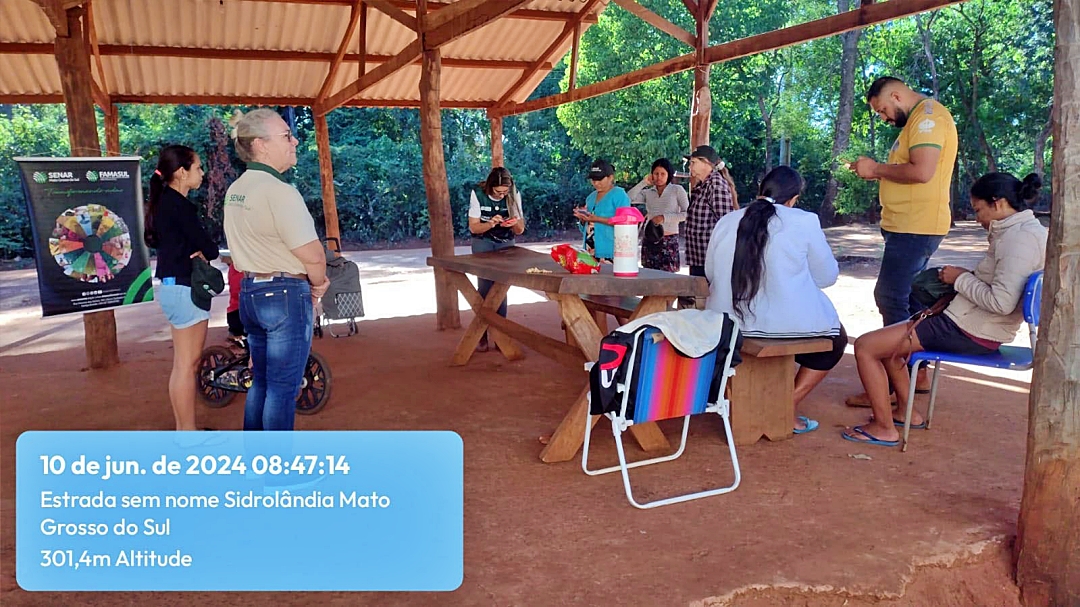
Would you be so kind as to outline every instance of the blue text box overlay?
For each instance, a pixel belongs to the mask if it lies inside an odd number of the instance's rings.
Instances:
[[[28,590],[406,591],[452,591],[460,585],[463,573],[463,444],[454,432],[356,432],[25,432],[17,441],[16,574],[19,585]]]

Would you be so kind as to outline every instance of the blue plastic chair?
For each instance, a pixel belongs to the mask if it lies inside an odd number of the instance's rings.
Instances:
[[[996,353],[981,356],[925,351],[913,353],[909,358],[911,373],[902,443],[902,451],[907,450],[916,384],[916,377],[920,362],[933,363],[933,370],[929,403],[926,421],[926,429],[930,428],[934,410],[941,364],[945,362],[1019,371],[1030,370],[1033,366],[1033,355],[1036,344],[1043,282],[1043,271],[1038,271],[1030,276],[1026,284],[1021,304],[1024,319],[1028,325],[1031,347],[1001,346]]]

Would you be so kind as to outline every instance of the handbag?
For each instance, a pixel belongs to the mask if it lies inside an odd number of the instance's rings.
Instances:
[[[642,241],[647,248],[656,248],[661,242],[664,236],[664,232],[663,225],[650,220],[645,222],[642,232]]]
[[[933,267],[922,271],[915,276],[911,285],[912,296],[922,305],[928,308],[933,308],[944,299],[948,297],[947,305],[957,293],[953,285],[943,282],[939,276],[941,268]]]
[[[916,327],[924,320],[937,316],[943,313],[957,294],[954,286],[942,281],[939,276],[940,268],[936,267],[927,269],[917,274],[912,282],[912,294],[915,299],[926,308],[915,313],[907,321],[907,330],[904,338],[893,351],[891,358],[898,360],[906,360],[904,344],[908,345],[907,352],[910,352],[910,347]]]

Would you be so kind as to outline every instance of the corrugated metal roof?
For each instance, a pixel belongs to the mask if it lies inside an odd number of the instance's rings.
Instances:
[[[344,3],[322,4],[304,0],[93,0],[94,27],[99,45],[109,47],[102,57],[106,93],[129,103],[143,98],[158,102],[170,96],[226,102],[228,97],[312,99],[317,95],[349,22],[351,7]],[[584,8],[582,0],[536,0],[521,8],[545,19],[504,17],[445,45],[441,87],[442,98],[451,106],[454,101],[476,105],[494,105],[524,73],[524,66],[537,61],[541,53],[561,34],[570,16]],[[54,29],[39,6],[31,0],[3,0],[0,4],[0,103],[7,97],[61,94],[61,84],[52,51]],[[391,57],[416,40],[415,32],[377,9],[369,7],[366,32],[366,54]],[[418,61],[360,93],[358,99],[417,102],[420,70]],[[341,67],[331,92],[347,86],[359,76],[355,60]],[[523,101],[548,72],[544,66],[514,97]],[[499,67],[476,65],[453,65],[453,60],[515,62]],[[348,52],[360,53],[359,31],[349,41]],[[290,52],[267,59],[249,51]],[[249,50],[240,60],[220,51]],[[409,3],[396,2],[408,15],[416,14]],[[551,62],[557,61],[571,46],[569,40]],[[218,50],[214,58],[192,56]],[[380,62],[368,61],[368,72]],[[302,53],[322,53],[316,58]]]

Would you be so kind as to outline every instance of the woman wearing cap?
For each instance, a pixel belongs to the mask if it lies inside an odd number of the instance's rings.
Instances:
[[[680,267],[679,224],[685,220],[689,202],[686,191],[679,185],[670,183],[674,173],[671,163],[664,157],[653,162],[650,174],[630,190],[629,196],[633,202],[646,204],[647,220],[663,227],[663,238],[658,242],[652,243],[647,240],[642,241],[641,257],[643,267],[677,273]]]
[[[301,386],[312,340],[314,317],[313,300],[322,296],[329,286],[324,249],[316,233],[313,220],[299,192],[284,180],[282,173],[295,166],[297,140],[284,120],[273,110],[262,108],[243,114],[238,112],[231,121],[237,154],[247,165],[247,169],[228,189],[225,200],[224,227],[234,267],[245,275],[241,283],[240,312],[251,354],[253,381],[246,398],[244,430],[293,430],[296,400]]]
[[[625,190],[614,184],[614,170],[611,164],[603,159],[598,159],[591,165],[588,176],[595,190],[589,194],[584,207],[575,208],[574,216],[585,223],[585,233],[584,246],[588,252],[601,261],[611,263],[614,258],[614,229],[612,221],[618,207],[630,207],[630,200]]]
[[[798,172],[785,165],[769,171],[760,185],[758,197],[746,208],[726,214],[717,222],[709,240],[705,268],[710,287],[707,309],[736,315],[742,334],[752,337],[786,339],[825,337],[832,341],[832,351],[799,355],[794,358],[800,367],[795,377],[794,400],[796,415],[793,421],[794,432],[799,435],[818,428],[818,422],[798,414],[798,405],[843,357],[848,338],[833,304],[822,290],[836,282],[839,269],[816,215],[794,208],[805,183]]]
[[[169,382],[169,394],[177,430],[196,430],[195,409],[197,364],[207,336],[209,312],[195,305],[191,297],[192,257],[214,260],[218,255],[218,247],[201,225],[196,205],[187,197],[190,191],[200,187],[203,176],[201,160],[192,148],[172,144],[161,150],[156,168],[151,177],[144,236],[147,245],[156,249],[157,261],[155,276],[161,281],[154,295],[171,326],[174,355]]]
[[[494,167],[486,178],[471,192],[468,219],[469,230],[472,235],[472,253],[491,252],[515,246],[515,236],[524,233],[525,223],[522,213],[520,195],[516,189],[510,172],[505,167]],[[481,277],[478,281],[478,291],[481,297],[486,297],[494,283]],[[476,350],[483,352],[489,349],[487,332],[485,332]],[[507,314],[507,302],[504,298],[497,313],[504,318]]]

